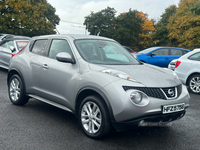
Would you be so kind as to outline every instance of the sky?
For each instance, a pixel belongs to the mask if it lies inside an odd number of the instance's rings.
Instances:
[[[47,0],[47,2],[51,4],[56,10],[56,14],[60,17],[60,21],[59,25],[56,26],[57,31],[61,34],[89,34],[85,28],[83,24],[86,16],[90,15],[91,12],[97,12],[102,10],[108,7],[114,8],[117,12],[117,16],[121,13],[130,11],[128,9],[141,11],[147,14],[149,19],[153,19],[157,21],[158,21],[160,17],[165,11],[165,9],[171,5],[177,5],[178,7],[179,0]]]

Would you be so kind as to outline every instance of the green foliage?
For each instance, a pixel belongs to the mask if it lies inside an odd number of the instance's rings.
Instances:
[[[173,39],[170,40],[168,37],[169,32],[167,28],[167,24],[169,23],[169,19],[176,11],[177,7],[174,5],[172,5],[165,9],[165,12],[161,15],[161,19],[159,21],[156,25],[156,30],[152,36],[153,40],[154,41],[156,46],[176,46],[177,44],[177,40]]]
[[[181,0],[179,6],[179,7],[176,12],[169,20],[167,27],[170,32],[169,34],[169,38],[172,40],[174,39],[178,41],[178,47],[182,47],[190,49],[194,49],[195,48],[200,47],[200,18],[199,13],[200,7],[199,0]]]
[[[120,14],[119,16],[115,17],[117,11],[113,8],[107,7],[107,8],[96,13],[92,12],[91,13],[91,14],[85,17],[84,25],[86,25],[86,27],[92,36],[93,35],[97,35],[98,32],[102,36],[108,37],[114,39],[123,45],[125,45],[135,49],[139,49],[138,42],[139,37],[143,30],[142,26],[145,21],[141,18],[143,17],[137,14],[140,13],[136,10],[131,10],[131,8],[128,12]]]
[[[45,0],[3,0],[1,1],[0,2],[0,16],[1,14],[0,21],[0,33],[8,33],[18,35],[23,35],[32,37],[33,36],[48,34],[55,34],[54,30],[56,25],[58,25],[60,20],[58,16],[56,15],[55,14],[55,8],[54,8]]]
[[[85,17],[84,25],[86,25],[86,30],[87,28],[91,35],[98,35],[96,34],[100,33],[100,35],[107,37],[112,37],[114,26],[116,10],[113,8],[107,7],[107,8],[100,11],[96,13],[92,12],[91,13],[91,14]]]
[[[123,13],[119,15],[116,19],[115,26],[115,32],[113,38],[117,41],[123,45],[128,46],[135,49],[138,49],[137,44],[139,38],[139,34],[142,33],[142,28],[141,24],[143,24],[143,21],[141,17],[137,15],[138,11],[136,10],[132,10],[130,9],[127,13]]]

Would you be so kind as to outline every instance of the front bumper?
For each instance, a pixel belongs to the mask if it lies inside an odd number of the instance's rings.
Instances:
[[[121,122],[112,122],[112,126],[113,126],[115,130],[119,131],[132,129],[137,127],[140,126],[161,126],[165,125],[170,122],[180,119],[185,115],[186,111],[182,111],[180,112],[172,113],[168,114],[164,114],[164,115],[160,113],[148,115],[137,118],[136,118],[132,120]]]
[[[182,90],[180,94],[177,98],[173,99],[164,99],[152,97],[148,97],[148,102],[141,106],[133,104],[130,99],[130,94],[136,89],[132,89],[125,91],[123,88],[124,85],[129,86],[134,86],[139,87],[144,86],[141,84],[128,81],[127,82],[123,80],[124,81],[118,81],[108,85],[103,88],[102,90],[106,95],[109,101],[112,111],[114,117],[111,121],[114,127],[118,130],[125,125],[131,126],[138,125],[139,122],[143,120],[151,119],[156,120],[158,119],[158,122],[163,121],[162,119],[160,121],[158,118],[163,118],[165,122],[168,122],[176,120],[173,116],[175,114],[179,114],[177,118],[178,119],[184,116],[183,111],[179,112],[172,113],[166,114],[162,114],[162,106],[173,105],[184,103],[185,107],[184,112],[189,106],[189,101],[190,97],[188,93],[187,89],[183,84],[182,86]],[[168,120],[166,119],[169,118]]]

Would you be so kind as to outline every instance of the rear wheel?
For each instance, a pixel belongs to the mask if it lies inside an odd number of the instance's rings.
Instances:
[[[16,105],[23,105],[27,103],[29,99],[24,93],[24,87],[21,79],[18,75],[14,75],[10,78],[8,88],[9,97],[12,103]]]
[[[92,138],[100,138],[104,136],[109,133],[110,129],[111,129],[109,117],[106,107],[102,100],[99,96],[88,96],[82,101],[80,106],[79,109],[79,122],[80,124],[82,129],[86,135]]]
[[[200,94],[200,75],[193,75],[193,76],[189,78],[189,83],[188,81],[189,85],[188,83],[189,89],[192,93],[199,94]]]

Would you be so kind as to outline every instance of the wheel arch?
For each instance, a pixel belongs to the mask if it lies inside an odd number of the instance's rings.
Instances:
[[[21,78],[23,86],[24,86],[24,93],[26,96],[26,87],[23,76],[22,75],[18,70],[14,69],[10,70],[9,71],[7,77],[7,84],[9,87],[9,81],[11,77],[15,74],[16,74]]]
[[[200,73],[199,72],[195,72],[191,74],[187,77],[186,83],[187,87],[189,84],[189,79],[194,75],[200,75]]]
[[[108,99],[106,95],[100,90],[94,87],[84,87],[86,88],[82,88],[78,93],[76,97],[75,108],[75,113],[76,117],[78,117],[78,113],[79,107],[81,103],[82,100],[86,97],[90,95],[95,95],[100,96],[103,101],[103,103],[105,103],[107,111],[108,111],[110,120],[113,121],[115,121],[113,114],[112,108]]]

